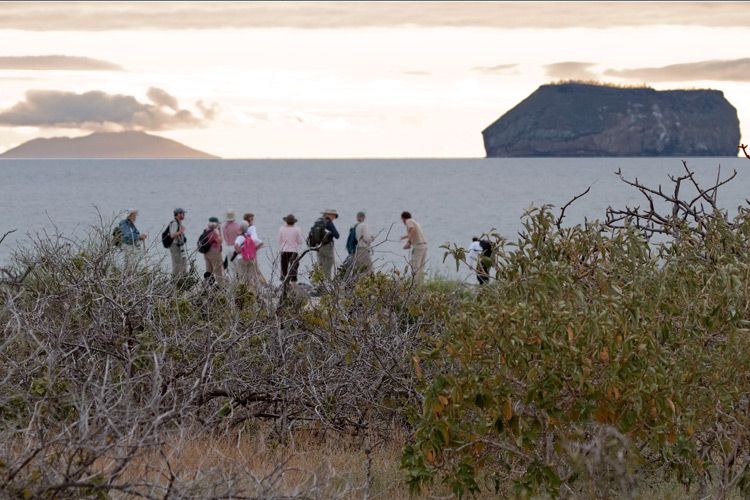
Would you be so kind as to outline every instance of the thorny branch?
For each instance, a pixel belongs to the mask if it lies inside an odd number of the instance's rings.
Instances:
[[[309,481],[297,484],[286,477],[293,468],[281,462],[269,472],[256,470],[260,461],[252,454],[241,459],[188,465],[179,459],[197,441],[206,443],[205,456],[226,457],[226,450],[212,444],[216,436],[230,435],[246,428],[263,428],[269,439],[285,441],[302,429],[322,436],[340,434],[355,442],[369,439],[368,454],[398,426],[407,426],[407,413],[419,407],[421,396],[410,364],[411,354],[440,328],[428,314],[417,314],[412,307],[420,305],[409,280],[379,275],[330,287],[317,306],[298,298],[282,307],[277,292],[257,292],[231,287],[218,291],[199,286],[180,290],[163,272],[146,264],[123,261],[123,254],[107,242],[111,229],[97,227],[86,241],[74,241],[55,234],[36,234],[30,246],[15,253],[12,269],[27,269],[20,277],[3,268],[0,288],[3,311],[0,320],[0,421],[0,496],[79,498],[83,490],[106,495],[108,491],[149,498],[354,498],[355,492],[368,496],[370,477],[362,483],[309,469]]]

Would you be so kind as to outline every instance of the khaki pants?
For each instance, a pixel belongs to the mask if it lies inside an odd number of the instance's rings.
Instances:
[[[369,247],[360,248],[358,246],[354,254],[353,263],[353,272],[358,273],[373,274],[373,266],[372,259]]]
[[[410,263],[414,284],[421,284],[423,281],[423,273],[426,261],[427,249],[427,245],[423,243],[421,244],[412,245],[411,250],[411,256]]]
[[[175,242],[169,248],[172,260],[172,276],[175,277],[181,275],[187,274],[187,257],[183,249],[185,247],[178,246]]]
[[[225,248],[225,256],[227,260],[228,265],[226,270],[225,277],[227,280],[231,280],[235,279],[237,271],[237,262],[242,258],[238,255],[233,262],[231,259],[233,254],[234,254],[235,250],[233,246]]]
[[[321,246],[318,252],[318,262],[323,269],[324,274],[326,279],[330,281],[332,278],[334,266],[334,247],[333,243],[329,243]]]
[[[213,274],[218,284],[223,286],[225,284],[223,264],[222,256],[219,248],[212,247],[204,256],[205,261],[206,271]]]
[[[266,283],[265,279],[259,271],[257,264],[257,260],[244,260],[239,256],[234,260],[237,264],[238,278],[238,282],[247,285],[252,289],[258,290],[262,284]]]

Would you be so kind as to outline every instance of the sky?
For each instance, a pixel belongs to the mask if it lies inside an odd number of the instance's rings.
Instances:
[[[750,135],[750,2],[433,2],[429,1],[341,2],[150,2],[0,2],[0,153],[36,137],[84,136],[93,132],[137,130],[168,138],[224,158],[378,158],[485,157],[481,131],[545,83],[579,80],[629,86],[647,85],[658,90],[706,88],[721,90],[738,112],[744,142]]]

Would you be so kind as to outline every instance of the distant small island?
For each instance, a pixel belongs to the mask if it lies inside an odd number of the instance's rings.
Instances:
[[[624,157],[737,156],[740,142],[740,132],[737,111],[718,90],[677,90],[659,91],[646,87],[618,87],[607,85],[572,82],[543,85],[485,129],[482,133],[487,157]]]
[[[47,138],[39,138],[31,140],[0,154],[0,158],[31,159],[70,158],[125,158],[129,159],[164,158],[183,158],[210,159],[219,157],[191,148],[173,140],[136,131],[110,133],[94,133],[85,137],[71,138],[67,137]]]

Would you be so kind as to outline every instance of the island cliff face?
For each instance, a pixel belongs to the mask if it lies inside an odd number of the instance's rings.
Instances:
[[[737,156],[740,139],[739,122],[736,109],[725,99],[721,90],[679,90],[659,91],[649,88],[625,88],[575,83],[544,85],[497,120],[482,132],[487,157],[633,157],[686,156]]]

